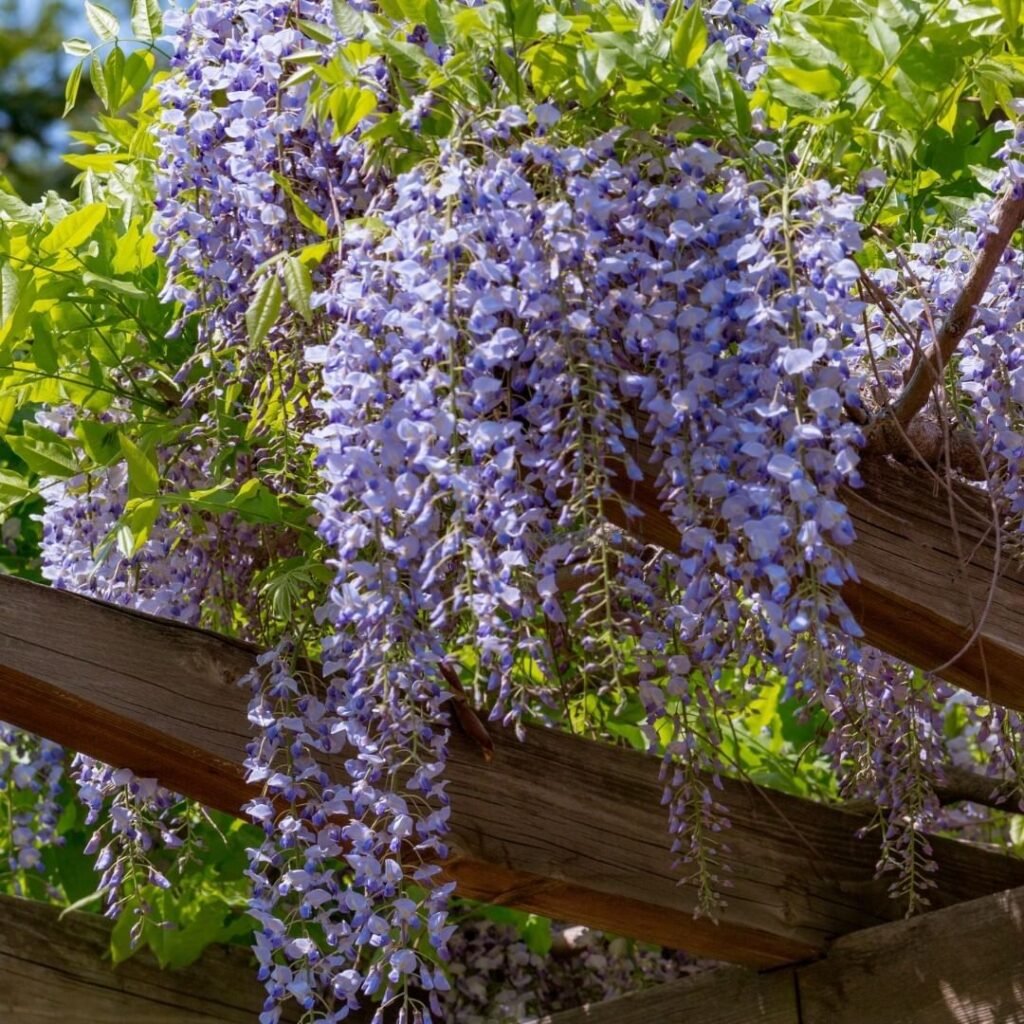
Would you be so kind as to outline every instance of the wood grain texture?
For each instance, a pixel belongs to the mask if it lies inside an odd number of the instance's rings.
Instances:
[[[263,1004],[263,987],[255,978],[255,965],[247,950],[209,947],[199,962],[178,971],[161,970],[149,953],[142,953],[113,968],[108,957],[110,924],[100,916],[73,912],[59,918],[59,909],[32,901],[0,896],[0,1020],[5,1024],[254,1024]],[[370,1014],[352,1018],[355,1024],[368,1024]]]
[[[787,970],[764,974],[729,968],[713,971],[677,982],[668,983],[643,991],[545,1017],[530,1024],[799,1024],[794,972]],[[881,1017],[869,1024],[883,1024]]]
[[[876,842],[854,838],[861,819],[808,802],[729,781],[720,795],[733,823],[722,860],[730,887],[718,925],[695,917],[693,887],[679,885],[668,848],[657,761],[638,753],[607,748],[548,730],[530,729],[523,744],[496,729],[494,762],[486,765],[477,746],[456,734],[447,775],[452,803],[452,855],[445,868],[465,896],[521,908],[749,966],[776,966],[820,954],[832,937],[898,917],[902,909],[885,897],[885,884],[874,880]],[[131,768],[210,805],[237,814],[247,795],[240,766],[247,740],[246,695],[235,682],[252,665],[252,650],[213,634],[9,578],[0,578],[0,718],[112,763]],[[936,840],[941,900],[952,903],[1024,883],[1024,863],[947,840]]]
[[[1024,1024],[1024,890],[1017,889],[839,939],[826,959],[797,971],[803,1024]]]
[[[825,958],[811,964],[764,974],[728,968],[545,1018],[535,1024],[770,1024],[1024,1024],[1024,889],[1017,889],[839,938]]]
[[[1008,706],[1024,711],[1024,570],[1001,555],[985,494],[966,485],[954,486],[952,496],[930,474],[895,464],[866,460],[862,463],[863,488],[844,494],[858,535],[849,553],[861,579],[844,587],[842,594],[872,644],[926,670],[939,669],[939,675],[971,691]],[[648,475],[637,483],[620,475],[615,483],[620,493],[645,514],[630,520],[618,509],[617,522],[648,543],[677,548],[679,535],[661,508],[650,463],[640,459]]]

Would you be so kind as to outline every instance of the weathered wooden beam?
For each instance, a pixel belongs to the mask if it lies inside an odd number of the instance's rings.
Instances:
[[[902,921],[859,932],[838,940],[825,958],[809,965],[762,974],[735,969],[719,970],[544,1018],[534,1024],[688,1024],[699,1020],[703,1024],[1024,1024],[1024,889],[1016,889]]]
[[[453,738],[448,787],[452,802],[452,855],[445,867],[464,896],[521,908],[749,966],[791,963],[819,954],[833,937],[899,916],[902,909],[885,896],[885,884],[874,880],[876,842],[854,837],[862,820],[813,803],[726,780],[721,796],[733,824],[722,858],[728,903],[717,924],[694,917],[695,895],[691,886],[681,886],[669,852],[657,760],[637,753],[605,747],[544,729],[529,729],[524,744],[496,729],[494,761],[486,765],[477,746],[458,735]],[[214,634],[10,578],[0,578],[0,718],[145,776],[213,806],[235,814],[249,795],[240,766],[249,737],[245,711],[247,696],[235,683],[253,663],[254,652],[244,645]],[[1024,883],[1024,862],[936,838],[941,900],[954,902]]]
[[[109,958],[111,924],[97,914],[69,913],[60,918],[60,909],[39,902],[0,896],[0,1020],[7,1024],[235,1024],[254,1024],[264,999],[263,987],[256,979],[255,963],[247,950],[209,947],[199,962],[180,970],[161,970],[150,953],[142,952],[114,968]],[[368,1024],[371,1014],[350,1018],[354,1024]],[[298,1016],[285,1014],[284,1021],[295,1021]]]
[[[735,968],[722,968],[572,1010],[560,1012],[528,1024],[800,1024],[794,971],[788,969],[762,974]],[[870,1020],[870,1024],[888,1024],[888,1018],[881,1017]],[[869,1024],[866,1017],[861,1024]]]
[[[797,971],[803,1024],[1016,1024],[1024,1024],[1024,890],[1020,888],[838,939],[826,959]]]
[[[865,460],[861,467],[865,487],[845,493],[858,537],[850,550],[860,580],[843,588],[842,594],[872,644],[926,670],[938,669],[939,676],[998,703],[1024,711],[1024,565],[1012,564],[1004,541],[1000,544],[986,494],[966,485],[955,485],[951,494],[929,474],[895,464]],[[648,475],[638,483],[619,476],[616,485],[621,494],[645,513],[642,517],[629,519],[618,510],[618,523],[648,543],[676,548],[680,537],[664,512],[648,465]]]

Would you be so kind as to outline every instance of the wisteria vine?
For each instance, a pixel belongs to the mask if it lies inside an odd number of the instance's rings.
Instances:
[[[926,831],[950,825],[940,795],[946,770],[965,761],[1019,799],[1023,752],[1020,716],[949,688],[867,645],[840,591],[857,575],[848,555],[855,529],[842,493],[857,486],[871,431],[938,333],[991,229],[996,199],[976,203],[960,225],[866,259],[865,194],[886,184],[875,170],[845,188],[787,145],[757,109],[740,141],[671,126],[640,132],[546,96],[534,102],[503,47],[483,77],[516,93],[480,110],[446,87],[457,48],[432,25],[386,25],[373,7],[306,0],[205,0],[169,14],[170,72],[158,83],[152,232],[167,274],[160,297],[177,308],[169,339],[197,338],[162,387],[173,396],[174,443],[151,452],[164,503],[131,544],[117,530],[139,503],[124,465],[46,485],[42,570],[52,585],[256,641],[265,652],[250,675],[247,780],[262,791],[245,809],[260,835],[247,852],[255,951],[266,996],[260,1024],[274,1024],[293,1001],[308,1022],[339,1022],[369,1003],[376,1022],[491,1021],[555,1007],[585,962],[606,972],[599,995],[692,970],[686,958],[624,951],[589,933],[579,948],[545,960],[495,923],[458,924],[445,874],[450,810],[444,775],[451,733],[466,706],[517,732],[538,723],[608,738],[607,720],[635,698],[647,747],[661,753],[670,842],[698,912],[715,915],[727,898],[727,810],[716,797],[718,777],[738,770],[726,755],[726,725],[766,677],[823,719],[823,744],[844,798],[873,800],[881,838],[879,869],[896,871],[891,893],[915,910],[936,882]],[[982,468],[1002,558],[1019,558],[1024,510],[1023,255],[1008,246],[959,347],[955,379],[935,389],[926,416]],[[141,936],[147,885],[163,890],[196,811],[155,781],[76,755],[71,773],[86,809],[108,914],[132,906]],[[64,754],[55,744],[2,727],[0,773],[5,790],[40,794],[11,810],[10,871],[36,871],[56,834]],[[744,104],[770,62],[771,5],[718,0],[691,34],[716,47]],[[224,472],[259,484],[292,517],[267,527],[237,503],[221,515],[188,500],[215,491]],[[1008,122],[993,196],[1024,190],[1024,128]],[[283,560],[301,565],[301,582],[282,612],[267,610],[264,581]],[[241,453],[229,468],[217,439],[224,415],[243,425]],[[72,438],[82,411],[60,406],[37,417],[57,435]],[[672,540],[645,534],[645,502],[670,524]],[[390,123],[407,149],[400,159],[382,155],[381,127]],[[687,5],[645,7],[645,18],[678,19]],[[128,401],[105,412],[106,421],[129,422]]]

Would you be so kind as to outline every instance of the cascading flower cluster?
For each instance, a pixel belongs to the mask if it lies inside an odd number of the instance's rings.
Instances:
[[[58,744],[0,723],[0,792],[4,792],[10,811],[8,826],[10,830],[7,867],[15,879],[15,891],[20,893],[24,890],[18,877],[22,873],[42,870],[42,851],[63,841],[56,831],[60,813],[58,798],[64,773],[64,751]],[[28,802],[22,798],[27,794],[33,794]]]
[[[282,88],[294,69],[287,59],[311,43],[289,20],[291,13],[322,26],[330,26],[330,5],[316,0],[303,0],[297,5],[267,0],[207,0],[188,12],[170,11],[165,21],[174,34],[173,74],[162,83],[155,229],[158,254],[165,257],[168,273],[167,298],[181,302],[184,316],[202,310],[204,336],[244,358],[236,343],[252,293],[252,275],[262,262],[281,251],[315,239],[296,217],[294,201],[335,230],[363,205],[367,185],[359,171],[364,157],[354,136],[333,139],[332,127],[309,124],[304,114],[308,87]]]
[[[263,784],[265,795],[251,803],[246,811],[263,829],[267,840],[250,854],[253,895],[250,912],[259,923],[255,948],[269,996],[260,1022],[271,1024],[279,1019],[284,1001],[294,999],[318,1021],[340,1021],[374,995],[409,1024],[443,1018],[440,997],[450,988],[440,966],[417,948],[425,936],[443,958],[453,928],[446,922],[445,904],[453,886],[436,884],[437,865],[423,862],[425,857],[445,855],[440,839],[447,815],[447,801],[437,775],[444,758],[444,731],[431,721],[396,720],[389,733],[374,729],[402,700],[354,689],[350,680],[337,680],[318,693],[318,680],[296,666],[293,654],[281,648],[262,657],[248,680],[253,693],[248,717],[260,734],[249,746],[248,781]],[[332,783],[323,762],[330,756],[343,761],[351,785]],[[412,774],[401,790],[393,777],[399,743]],[[324,941],[296,937],[293,926],[301,920],[318,924]],[[410,898],[406,878],[426,888],[424,898]],[[434,707],[433,720],[444,714]]]
[[[821,700],[832,721],[832,731],[823,749],[833,757],[846,798],[867,801],[875,806],[875,824],[881,828],[880,871],[896,873],[890,889],[892,897],[905,900],[910,912],[928,904],[928,892],[936,886],[934,875],[937,868],[925,830],[936,825],[942,814],[937,788],[943,782],[948,760],[944,739],[944,706],[954,695],[954,688],[933,679],[924,679],[915,669],[865,645],[847,657],[847,671],[836,673]]]
[[[276,548],[266,544],[263,532],[241,520],[222,517],[217,525],[185,514],[183,509],[160,512],[139,549],[125,554],[114,537],[130,493],[126,469],[119,464],[90,479],[78,478],[48,484],[43,521],[41,553],[43,575],[53,586],[192,625],[223,625],[243,609],[255,618],[251,581]],[[147,883],[164,889],[170,885],[158,862],[175,856],[188,834],[192,818],[182,798],[161,787],[156,780],[140,778],[127,769],[108,766],[79,753],[73,759],[71,775],[79,798],[87,809],[87,824],[97,826],[87,850],[97,854],[96,869],[101,872],[100,887],[110,917],[139,896],[138,887]],[[202,457],[177,455],[162,468],[170,492],[187,490],[205,483]],[[58,767],[49,777],[55,787],[60,777],[60,747],[38,740],[41,755]],[[65,433],[73,426],[68,409],[46,414],[46,422]],[[139,905],[132,936],[138,939],[147,908]],[[126,878],[134,884],[126,891]]]
[[[841,551],[853,538],[839,486],[855,483],[860,433],[842,411],[860,401],[855,363],[862,304],[849,293],[857,271],[856,200],[815,182],[791,197],[783,214],[763,212],[755,187],[703,145],[621,164],[608,138],[582,150],[526,141],[479,163],[452,152],[432,179],[417,171],[402,177],[374,214],[387,230],[352,232],[322,308],[342,323],[329,345],[310,348],[307,357],[324,366],[326,425],[314,434],[329,492],[321,502],[323,536],[339,550],[339,583],[332,595],[341,667],[354,655],[384,673],[387,659],[369,638],[386,621],[393,646],[412,649],[419,672],[445,658],[435,638],[474,647],[476,682],[493,693],[493,716],[515,721],[529,706],[519,688],[528,658],[548,684],[529,683],[532,708],[563,705],[583,682],[563,679],[558,648],[580,635],[583,674],[619,687],[626,660],[637,666],[652,726],[681,701],[674,758],[697,761],[693,735],[713,720],[713,708],[691,699],[695,668],[712,678],[726,663],[766,655],[796,684],[827,685],[819,667],[830,617],[857,631],[837,591],[852,572]],[[683,540],[648,566],[623,536],[614,472],[639,481],[641,447],[658,474],[664,503]],[[684,814],[715,811],[692,790],[694,770],[672,779],[673,830],[681,830]],[[487,138],[526,120],[511,108]]]

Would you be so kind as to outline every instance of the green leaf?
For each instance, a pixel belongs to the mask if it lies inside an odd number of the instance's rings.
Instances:
[[[4,510],[17,503],[34,493],[33,489],[25,478],[10,470],[0,469],[0,510]]]
[[[90,153],[81,155],[75,154],[62,156],[62,160],[69,165],[80,170],[90,170],[102,173],[108,173],[118,165],[131,161],[131,156],[123,153]]]
[[[9,262],[0,263],[0,324],[5,323],[13,314],[16,308],[23,289],[23,276],[16,272]]]
[[[68,77],[65,89],[65,107],[62,116],[66,116],[75,106],[83,72],[83,63],[80,62],[73,68]]]
[[[566,34],[573,28],[573,23],[561,14],[555,11],[542,14],[537,21],[537,30],[543,34],[559,36]]]
[[[39,222],[40,215],[20,199],[17,195],[0,188],[0,213],[4,214],[10,219],[19,223],[31,224]]]
[[[106,466],[118,459],[122,453],[118,426],[87,419],[80,419],[75,425],[75,433],[81,442],[86,453],[96,466]]]
[[[73,450],[68,442],[55,433],[32,423],[25,422],[23,426],[24,434],[19,436],[7,436],[6,441],[11,448],[25,463],[32,471],[40,476],[62,478],[73,476],[79,472],[79,466]]]
[[[132,31],[139,40],[152,41],[158,37],[162,30],[162,16],[158,0],[132,0],[130,22]]]
[[[312,295],[313,287],[311,275],[305,264],[296,256],[289,254],[285,259],[283,265],[283,271],[289,304],[294,310],[300,314],[306,323],[311,322],[313,314],[310,300]]]
[[[295,191],[291,183],[287,177],[274,171],[273,175],[274,179],[290,199],[296,216],[300,223],[321,238],[326,238],[328,234],[328,229],[326,221],[312,210]]]
[[[148,51],[134,51],[128,55],[124,68],[122,88],[120,99],[122,105],[128,102],[131,98],[144,90],[149,80],[155,66],[155,58],[153,53]]]
[[[295,22],[300,31],[308,38],[325,45],[332,45],[336,36],[326,27],[316,22],[301,19]]]
[[[124,52],[119,46],[115,46],[111,51],[103,67],[103,75],[107,89],[110,109],[116,110],[121,106],[122,99],[126,61]]]
[[[316,77],[317,72],[315,67],[310,64],[307,64],[300,67],[292,74],[283,80],[280,87],[283,92],[303,82],[311,80]]]
[[[606,86],[611,75],[615,71],[617,56],[615,51],[606,49],[589,49],[581,48],[577,53],[577,63],[580,75],[592,99],[596,99],[606,90]]]
[[[364,33],[365,21],[363,13],[354,9],[346,0],[332,0],[332,9],[335,23],[342,35],[349,39],[358,38]]]
[[[62,44],[64,51],[69,55],[77,57],[87,57],[92,53],[94,48],[87,40],[77,37],[65,40]]]
[[[24,330],[29,318],[37,293],[34,278],[19,274],[11,268],[9,264],[5,264],[0,281],[2,285],[2,294],[0,294],[0,311],[4,315],[0,321],[0,344],[9,355],[8,340],[17,341]]]
[[[105,291],[118,293],[136,299],[147,299],[149,295],[130,282],[107,277],[90,272],[84,272],[81,279],[84,285],[95,287]]]
[[[286,521],[286,514],[276,495],[257,479],[250,479],[241,486],[229,505],[242,517],[252,521],[263,522],[281,523]]]
[[[1004,19],[1007,29],[1011,34],[1015,34],[1021,23],[1021,0],[996,0],[996,3]]]
[[[126,436],[120,435],[119,440],[122,453],[125,458],[128,470],[129,488],[132,497],[155,495],[159,489],[160,478],[156,465],[142,449]]]
[[[104,74],[104,67],[102,62],[97,59],[90,61],[89,69],[90,81],[94,91],[106,110],[111,110],[111,98],[106,78]]]
[[[377,97],[372,91],[351,86],[339,87],[332,90],[329,102],[329,111],[334,121],[336,133],[343,136],[348,134],[357,127],[362,120],[377,108]]]
[[[277,320],[282,304],[282,288],[275,272],[269,272],[244,315],[250,340],[253,345],[261,344]]]
[[[708,39],[707,29],[703,13],[703,4],[695,0],[682,16],[673,34],[671,48],[673,56],[682,68],[689,69],[695,66],[707,47]]]
[[[59,361],[51,333],[48,328],[44,329],[41,322],[37,324],[32,336],[31,354],[36,365],[47,375],[56,376],[59,370]]]
[[[522,928],[522,935],[524,943],[532,952],[544,958],[550,951],[553,943],[552,920],[536,914],[529,914]]]
[[[144,547],[150,537],[151,531],[161,511],[161,502],[154,497],[141,499],[135,498],[128,502],[123,516],[116,529],[116,540],[118,547],[126,557],[131,557]]]
[[[116,39],[120,30],[119,21],[108,9],[90,0],[85,1],[85,15],[90,26],[99,38],[105,42]]]
[[[153,249],[156,240],[145,228],[144,223],[140,218],[132,221],[127,230],[118,237],[110,270],[116,274],[124,274],[137,273],[152,265],[156,259]]]
[[[424,11],[424,20],[432,41],[439,45],[447,43],[447,33],[438,0],[427,0]]]
[[[95,203],[86,206],[64,217],[39,243],[39,251],[45,255],[51,255],[78,247],[89,239],[107,214],[107,206],[102,203]]]
[[[276,495],[260,481],[254,478],[248,480],[238,488],[225,484],[210,488],[179,492],[163,496],[158,500],[163,507],[174,507],[187,504],[190,508],[217,514],[233,511],[248,521],[263,523],[281,523],[294,521]]]

